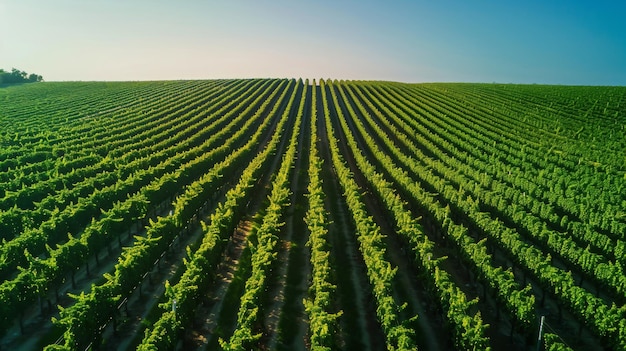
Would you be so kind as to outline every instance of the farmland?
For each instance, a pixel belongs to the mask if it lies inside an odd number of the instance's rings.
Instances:
[[[329,349],[372,350],[535,350],[543,316],[542,343],[546,350],[626,350],[626,87],[605,87],[448,83],[412,84],[388,82],[278,79],[235,79],[149,82],[53,82],[0,88],[0,350],[170,349],[281,350]]]

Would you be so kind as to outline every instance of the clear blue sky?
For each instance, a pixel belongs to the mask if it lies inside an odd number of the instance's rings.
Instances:
[[[178,1],[148,0],[0,0],[0,68],[9,69],[15,67],[28,72],[42,74],[46,80],[141,80],[265,77],[367,79],[412,82],[447,81],[611,85],[626,85],[626,0],[547,1],[450,1],[354,1],[342,0],[288,1],[184,0]]]

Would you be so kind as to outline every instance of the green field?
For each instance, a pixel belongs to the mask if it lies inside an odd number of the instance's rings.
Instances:
[[[410,84],[389,82],[274,79],[226,80],[130,82],[48,82],[0,88],[0,350],[83,350],[87,349],[148,350],[326,350],[535,350],[543,315],[541,350],[626,350],[626,87],[605,87],[448,83]]]

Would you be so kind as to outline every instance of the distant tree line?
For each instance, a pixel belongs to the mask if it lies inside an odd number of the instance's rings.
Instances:
[[[0,69],[0,84],[26,83],[39,82],[43,81],[43,76],[32,73],[30,74],[24,71],[21,71],[15,68],[11,68],[13,69],[9,72],[4,70],[5,69]]]

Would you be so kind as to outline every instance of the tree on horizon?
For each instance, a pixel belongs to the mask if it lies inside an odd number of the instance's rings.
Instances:
[[[34,73],[28,74],[27,72],[14,68],[9,72],[4,70],[0,68],[0,84],[7,84],[26,83],[43,82],[43,76]]]

